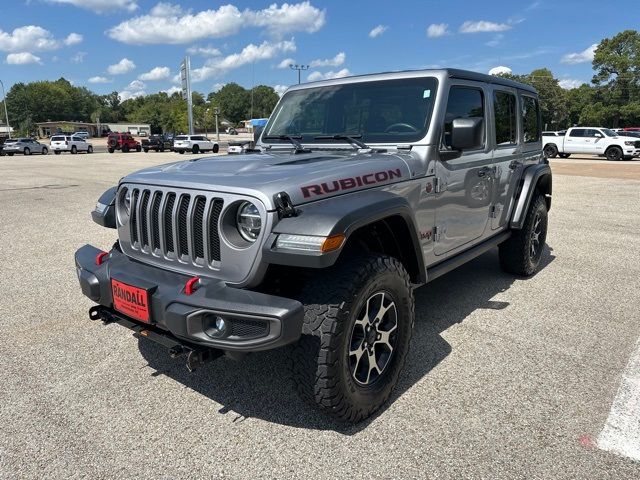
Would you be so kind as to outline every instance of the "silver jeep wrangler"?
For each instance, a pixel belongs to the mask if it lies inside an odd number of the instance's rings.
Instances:
[[[222,354],[239,358],[243,353],[289,346],[291,373],[301,396],[342,420],[352,422],[366,418],[384,404],[398,380],[408,352],[414,321],[414,289],[497,246],[502,269],[524,277],[535,273],[544,251],[553,177],[542,151],[538,96],[532,87],[504,79],[461,70],[445,69],[368,75],[293,86],[283,95],[260,136],[255,152],[233,156],[203,157],[146,169],[127,176],[101,196],[91,216],[102,226],[117,229],[118,240],[109,253],[87,245],[76,251],[75,261],[82,292],[98,304],[90,309],[90,319],[116,322],[133,330],[135,335],[165,345],[172,356],[186,355],[190,370]]]

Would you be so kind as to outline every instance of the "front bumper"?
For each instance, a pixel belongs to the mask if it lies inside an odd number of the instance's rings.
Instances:
[[[101,251],[93,246],[85,245],[75,252],[75,262],[79,282],[84,295],[114,312],[111,285],[111,278],[149,291],[150,323],[137,321],[118,312],[117,317],[125,317],[136,325],[149,327],[191,344],[223,350],[246,352],[273,349],[296,341],[301,333],[304,312],[302,304],[298,301],[257,292],[230,287],[220,280],[202,278],[198,289],[191,296],[184,293],[185,283],[192,277],[143,264],[133,260],[116,250],[112,250],[102,265],[96,265],[96,257]],[[206,334],[205,315],[221,316],[228,324],[227,334],[220,338],[214,338]]]

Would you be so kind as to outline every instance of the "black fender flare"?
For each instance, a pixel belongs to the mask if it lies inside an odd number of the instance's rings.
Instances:
[[[510,222],[510,227],[517,230],[522,229],[530,203],[536,191],[539,190],[544,196],[547,204],[547,208],[551,209],[552,183],[552,174],[550,166],[545,163],[528,166],[524,172],[521,180],[522,184],[518,195],[516,198],[516,202]]]
[[[105,191],[99,198],[95,208],[91,213],[92,218],[94,222],[103,227],[116,229],[115,201],[118,187],[114,186]]]
[[[415,259],[418,263],[419,281],[426,282],[426,274],[420,241],[412,209],[407,199],[387,191],[380,190],[362,191],[347,199],[343,196],[326,199],[296,207],[297,216],[282,219],[275,225],[263,251],[263,259],[268,263],[293,266],[316,268],[325,268],[334,264],[352,234],[363,227],[386,218],[399,217],[405,222],[408,229]],[[347,238],[340,249],[324,254],[303,252],[279,251],[275,249],[276,236],[281,233],[302,235],[329,236],[344,234]]]

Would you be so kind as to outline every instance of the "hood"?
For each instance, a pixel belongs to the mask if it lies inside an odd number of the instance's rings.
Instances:
[[[136,183],[248,195],[259,198],[270,210],[274,208],[273,197],[278,192],[287,192],[295,205],[359,190],[376,187],[409,179],[410,173],[407,163],[410,153],[388,153],[376,152],[364,153],[346,150],[342,151],[317,151],[302,154],[282,153],[258,153],[254,154],[205,157],[144,169],[127,176],[121,181]]]

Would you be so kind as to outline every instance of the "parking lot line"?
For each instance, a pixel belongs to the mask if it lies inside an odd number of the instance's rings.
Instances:
[[[640,339],[636,345],[635,350],[623,373],[621,382],[617,393],[615,397],[606,423],[598,438],[597,444],[600,449],[621,455],[640,462]]]

